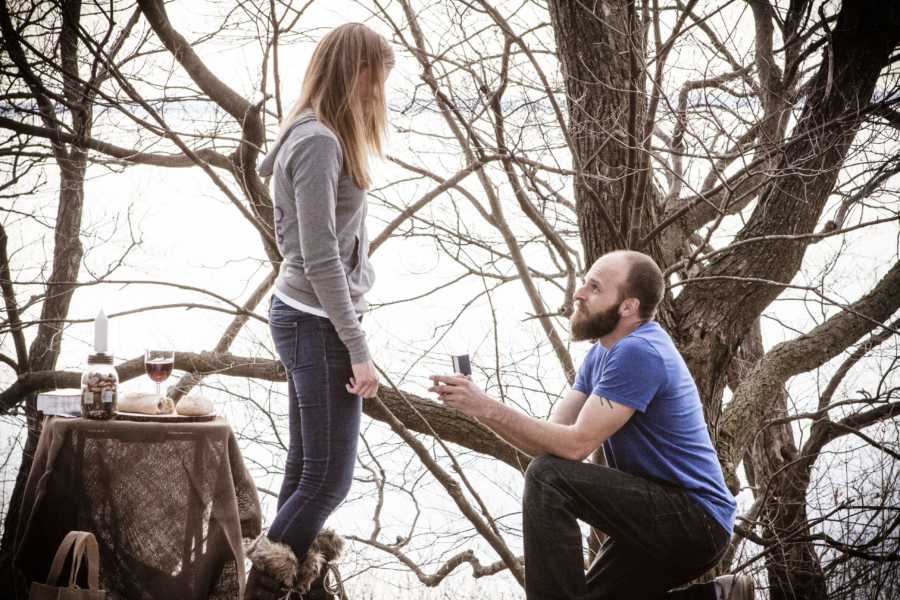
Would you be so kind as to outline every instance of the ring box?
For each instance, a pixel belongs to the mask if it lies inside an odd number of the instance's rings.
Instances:
[[[453,355],[452,358],[453,372],[468,376],[472,375],[470,359],[468,354],[464,354],[462,355]]]

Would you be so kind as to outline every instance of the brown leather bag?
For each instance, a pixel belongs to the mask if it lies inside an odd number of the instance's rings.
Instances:
[[[99,549],[96,539],[92,533],[81,531],[71,531],[64,539],[59,546],[51,566],[46,584],[35,582],[31,583],[30,600],[105,600],[107,593],[99,588]],[[72,550],[72,564],[70,570],[68,586],[60,588],[56,585],[70,550]],[[86,552],[87,557],[88,589],[83,589],[77,586],[76,579]]]

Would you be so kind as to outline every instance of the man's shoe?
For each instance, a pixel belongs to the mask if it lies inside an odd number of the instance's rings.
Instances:
[[[755,596],[755,586],[752,578],[744,575],[724,575],[714,579],[715,589],[716,587],[717,600],[754,600]]]

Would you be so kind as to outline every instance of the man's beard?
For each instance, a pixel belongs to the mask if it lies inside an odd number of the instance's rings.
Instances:
[[[620,320],[619,309],[621,302],[607,310],[592,314],[585,315],[576,310],[570,321],[571,329],[571,334],[573,341],[596,340],[611,333],[616,327]]]

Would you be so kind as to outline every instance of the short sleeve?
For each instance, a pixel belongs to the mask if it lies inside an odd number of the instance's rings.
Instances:
[[[640,338],[626,336],[609,350],[600,378],[592,390],[592,394],[596,395],[642,412],[646,411],[651,401],[657,393],[666,383],[667,377],[663,359],[650,343]]]
[[[589,396],[594,385],[594,375],[597,371],[600,362],[605,351],[600,343],[595,343],[587,354],[578,371],[572,389]]]

